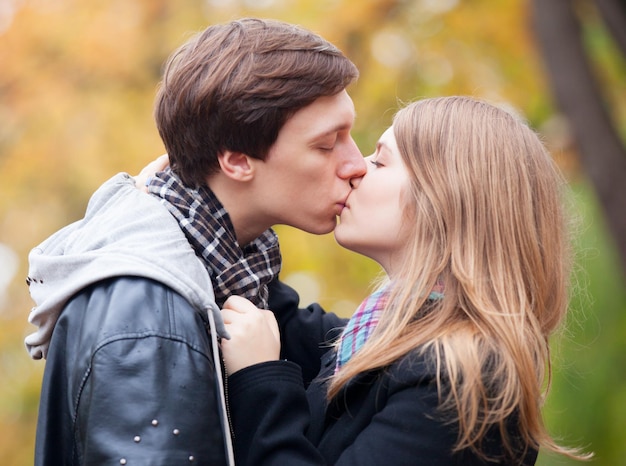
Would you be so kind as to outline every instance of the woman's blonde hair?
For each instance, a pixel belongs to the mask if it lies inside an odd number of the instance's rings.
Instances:
[[[459,433],[456,451],[469,447],[481,455],[481,440],[492,427],[500,430],[506,453],[514,456],[517,441],[506,434],[515,418],[522,445],[545,448],[574,457],[578,452],[556,445],[542,423],[541,407],[549,386],[551,372],[549,338],[567,313],[570,260],[561,190],[564,180],[536,133],[517,117],[500,108],[468,97],[445,97],[417,101],[400,110],[394,118],[394,134],[411,182],[406,194],[406,216],[413,228],[413,241],[401,270],[392,284],[390,301],[372,337],[331,381],[328,396],[333,399],[351,378],[364,371],[385,367],[416,349],[433,358],[442,412],[458,425]],[[444,286],[444,297],[436,302],[426,300],[435,284]]]

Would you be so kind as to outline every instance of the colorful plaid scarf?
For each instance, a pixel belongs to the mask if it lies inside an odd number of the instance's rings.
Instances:
[[[337,353],[335,369],[335,375],[365,343],[372,333],[379,322],[381,314],[385,308],[389,299],[390,289],[389,285],[387,284],[366,298],[359,306],[348,322],[339,340],[337,348]],[[437,284],[429,296],[428,300],[438,300],[443,298],[443,285]]]
[[[230,217],[215,195],[206,186],[195,189],[185,187],[177,176],[168,168],[163,172],[159,172],[152,177],[147,184],[149,192],[159,198],[177,220],[182,230],[198,256],[202,258],[212,279],[217,305],[222,307],[226,299],[232,295],[242,296],[250,300],[258,307],[267,308],[268,292],[267,284],[279,273],[281,266],[281,258],[277,236],[273,230],[269,229],[251,243],[242,248],[238,244]]]
[[[386,305],[389,297],[388,287],[383,287],[366,298],[359,306],[348,322],[340,338],[337,350],[337,355],[335,369],[335,373],[360,349],[367,340],[378,323],[380,316]]]

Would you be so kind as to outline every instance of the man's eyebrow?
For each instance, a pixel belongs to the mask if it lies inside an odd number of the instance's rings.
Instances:
[[[348,130],[349,131],[353,128],[356,118],[356,113],[349,123],[343,122],[338,123],[334,126],[330,128],[323,130],[319,133],[314,135],[312,139],[322,138],[331,134],[339,132]]]
[[[344,131],[350,131],[352,127],[352,124],[341,123],[329,128],[321,131],[321,132],[315,134],[310,138],[313,140],[321,139],[332,134]]]

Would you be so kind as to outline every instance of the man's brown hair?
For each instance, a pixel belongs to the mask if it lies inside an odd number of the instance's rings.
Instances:
[[[206,176],[219,170],[217,155],[224,150],[240,152],[259,159],[264,159],[286,121],[297,111],[323,96],[330,96],[339,93],[358,77],[358,69],[341,51],[320,36],[298,26],[272,20],[242,19],[225,24],[211,26],[194,36],[173,53],[166,64],[163,79],[156,98],[155,119],[173,169],[188,186],[204,185]]]

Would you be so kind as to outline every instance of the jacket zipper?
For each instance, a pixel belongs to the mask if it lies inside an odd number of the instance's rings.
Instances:
[[[224,437],[227,461],[230,466],[234,466],[235,462],[232,441],[234,437],[228,400],[228,380],[222,355],[219,345],[215,327],[215,319],[210,308],[207,313],[209,322],[209,331],[212,349],[212,354],[215,370],[219,395],[220,411],[220,417],[222,421],[228,424],[229,436],[227,432],[224,432]]]
[[[222,360],[223,365],[224,383],[224,388],[225,402],[226,412],[231,438],[234,439],[235,437],[234,431],[232,425],[232,420],[230,406],[228,389],[228,385],[229,375],[226,369],[226,367],[223,357]]]

